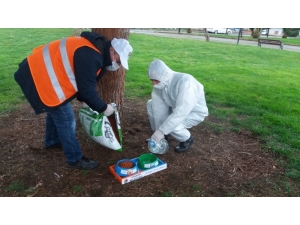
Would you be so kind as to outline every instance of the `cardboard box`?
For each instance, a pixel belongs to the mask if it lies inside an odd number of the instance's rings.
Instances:
[[[164,162],[158,158],[157,158],[159,163],[158,164],[158,165],[152,168],[147,169],[143,170],[139,168],[138,169],[137,173],[125,177],[121,177],[114,171],[115,165],[109,166],[109,170],[122,185],[130,182],[141,178],[157,172],[163,170],[167,168],[167,163]],[[138,157],[133,159],[131,160],[135,162],[139,161],[138,160]]]

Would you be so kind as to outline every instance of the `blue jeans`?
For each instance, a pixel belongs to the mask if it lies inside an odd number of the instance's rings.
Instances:
[[[46,132],[44,140],[45,146],[49,146],[61,143],[66,157],[66,162],[74,162],[82,157],[82,152],[76,137],[76,122],[74,113],[71,104],[67,103],[46,113]]]

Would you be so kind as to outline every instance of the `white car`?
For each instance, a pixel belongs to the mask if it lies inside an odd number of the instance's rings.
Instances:
[[[213,33],[217,34],[222,33],[226,34],[226,29],[227,29],[227,33],[230,34],[232,34],[232,30],[228,29],[230,28],[207,28],[207,32],[212,33]]]
[[[261,35],[267,35],[267,30],[262,30],[261,33]]]

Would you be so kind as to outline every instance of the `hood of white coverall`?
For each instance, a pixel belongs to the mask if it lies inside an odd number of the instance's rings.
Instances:
[[[148,75],[149,79],[152,79],[157,80],[163,83],[167,86],[174,73],[174,71],[169,68],[162,60],[156,59],[150,63],[148,70]]]

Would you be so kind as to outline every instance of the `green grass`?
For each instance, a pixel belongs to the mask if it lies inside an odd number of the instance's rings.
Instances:
[[[156,58],[163,60],[169,67],[175,71],[191,74],[204,85],[206,97],[210,115],[231,122],[233,130],[245,129],[251,131],[261,139],[266,150],[274,152],[286,160],[287,171],[286,176],[300,181],[300,121],[299,117],[300,103],[300,75],[299,70],[300,60],[299,53],[286,51],[233,44],[200,41],[149,36],[141,34],[130,34],[129,40],[134,50],[129,61],[130,70],[126,72],[125,93],[126,98],[141,98],[146,99],[150,98],[152,86],[147,75],[149,63]],[[1,40],[0,45],[1,54],[0,69],[0,114],[15,109],[18,104],[25,101],[22,92],[14,80],[13,75],[18,65],[31,51],[33,47],[71,34],[73,29],[0,29]],[[221,133],[224,128],[214,125],[213,129]]]
[[[6,189],[7,191],[16,192],[23,192],[25,191],[25,187],[23,183],[24,182],[15,181],[11,183]]]
[[[75,185],[77,186],[73,186],[75,187],[73,188],[75,193],[79,193],[79,192],[83,191],[83,190],[82,186],[78,185]]]
[[[298,113],[300,109],[300,98],[299,94],[300,86],[299,77],[300,79],[299,66],[300,60],[299,53],[247,46],[241,46],[234,44],[219,43],[194,40],[181,40],[169,38],[147,36],[142,34],[130,34],[130,41],[134,50],[129,62],[130,68],[126,76],[125,93],[127,97],[149,97],[151,92],[151,85],[147,76],[147,70],[150,62],[156,58],[162,59],[172,70],[191,74],[204,85],[208,107],[211,115],[226,120],[230,120],[236,129],[243,128],[251,131],[258,136],[265,144],[265,148],[270,150],[286,158],[289,162],[287,175],[300,181],[300,158],[299,149],[300,121]],[[219,131],[223,130],[218,127],[213,127]]]
[[[172,193],[169,191],[165,192],[164,191],[161,195],[161,197],[172,197]]]
[[[0,31],[1,40],[0,43],[0,66],[1,70],[0,75],[0,114],[9,110],[15,109],[16,105],[24,101],[24,98],[19,87],[16,83],[13,76],[15,72],[18,68],[19,63],[28,55],[31,54],[33,48],[59,38],[70,36],[72,33],[73,29],[35,29],[37,28],[29,29],[17,29],[1,28]]]

